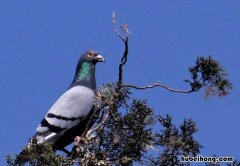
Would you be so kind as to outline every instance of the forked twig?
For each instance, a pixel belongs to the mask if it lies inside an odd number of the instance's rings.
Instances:
[[[117,26],[116,25],[116,20],[115,16],[116,16],[115,12],[113,10],[112,19],[113,27],[115,32],[120,39],[124,42],[125,42],[125,38],[123,37],[122,36],[118,30]]]

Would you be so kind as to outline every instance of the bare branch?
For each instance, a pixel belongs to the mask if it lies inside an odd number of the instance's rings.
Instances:
[[[125,32],[126,36],[124,38],[118,30],[117,26],[116,25],[116,14],[117,13],[113,12],[112,17],[112,21],[114,30],[118,37],[123,41],[125,46],[125,50],[123,55],[121,59],[121,61],[119,65],[119,75],[118,79],[119,89],[123,87],[128,87],[137,89],[142,90],[157,87],[161,87],[168,90],[169,91],[179,93],[190,93],[195,91],[197,90],[192,89],[187,91],[174,89],[162,84],[161,84],[158,82],[154,84],[142,87],[136,86],[137,85],[128,84],[124,84],[122,83],[123,67],[126,63],[128,59],[128,38],[131,33],[130,32],[126,23],[124,21],[121,27],[124,32]]]
[[[118,82],[121,86],[122,82],[122,74],[123,70],[122,69],[123,65],[125,65],[127,61],[128,55],[128,38],[127,36],[125,43],[124,41],[125,45],[125,50],[123,55],[121,59],[121,61],[119,65],[119,77]]]
[[[193,90],[189,90],[187,91],[174,89],[167,86],[159,83],[159,82],[156,83],[151,85],[140,87],[135,85],[127,84],[123,84],[122,87],[127,87],[136,89],[141,90],[148,89],[156,87],[161,87],[168,90],[169,91],[179,93],[190,93],[195,91]]]
[[[130,30],[129,32],[128,27],[126,23],[124,21],[121,27],[124,32],[125,32],[126,36],[125,38],[121,35],[117,28],[116,23],[115,12],[113,12],[112,17],[112,21],[114,30],[118,37],[123,41],[125,46],[125,50],[123,55],[121,59],[121,61],[119,65],[119,75],[118,82],[120,86],[122,83],[122,74],[123,70],[122,69],[123,65],[125,65],[127,61],[128,53],[128,38],[130,34]]]
[[[122,29],[126,34],[126,38],[130,36],[129,35],[132,33],[128,30],[128,28],[127,24],[123,21],[123,23],[121,27]]]

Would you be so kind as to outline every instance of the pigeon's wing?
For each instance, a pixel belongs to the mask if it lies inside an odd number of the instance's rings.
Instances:
[[[53,142],[60,138],[62,136],[63,136],[66,131],[72,128],[78,124],[84,119],[87,117],[93,106],[94,100],[94,92],[90,89],[86,87],[82,86],[75,86],[64,93],[56,102],[51,108],[45,116],[37,128],[37,132],[36,137],[38,141],[38,143]]]

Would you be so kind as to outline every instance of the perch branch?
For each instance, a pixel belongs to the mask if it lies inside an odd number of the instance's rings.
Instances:
[[[98,107],[97,106],[94,110],[94,111],[91,116],[89,120],[88,119],[86,127],[84,131],[81,135],[81,137],[84,137],[82,138],[86,137],[87,132],[90,130],[95,121],[94,120],[96,116],[98,116],[99,111],[100,111]]]
[[[187,91],[174,89],[167,86],[159,83],[158,81],[157,83],[150,85],[141,87],[139,86],[128,84],[123,84],[122,87],[128,87],[140,90],[148,89],[156,87],[161,87],[168,90],[169,91],[179,93],[190,93],[194,91],[195,90],[189,90]]]
[[[98,129],[102,127],[108,118],[109,116],[109,112],[107,112],[105,116],[104,115],[103,119],[99,125],[91,129],[92,131],[96,131]]]

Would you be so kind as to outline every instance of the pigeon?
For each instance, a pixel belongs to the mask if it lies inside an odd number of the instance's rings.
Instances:
[[[34,136],[38,144],[51,143],[54,150],[64,150],[65,147],[73,142],[75,137],[81,135],[86,127],[87,123],[91,116],[94,111],[94,101],[96,85],[95,72],[95,67],[96,63],[100,62],[104,62],[104,59],[101,55],[94,51],[88,51],[82,55],[79,60],[77,66],[74,78],[67,91],[61,95],[49,110],[38,126],[36,130],[36,134]]]

